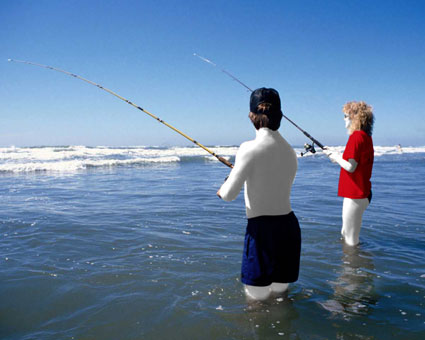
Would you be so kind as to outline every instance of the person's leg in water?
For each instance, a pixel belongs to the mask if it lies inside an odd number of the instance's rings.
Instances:
[[[245,293],[250,299],[257,300],[265,300],[269,298],[272,293],[277,294],[281,294],[288,290],[289,283],[275,283],[275,282],[268,286],[257,286],[245,285],[244,287]]]
[[[342,217],[343,221],[343,225],[341,230],[341,234],[348,245],[353,246],[357,245],[359,242],[359,237],[362,221],[362,217],[364,212],[369,204],[369,200],[367,198],[361,199],[356,199],[344,198],[343,205]]]
[[[272,285],[266,286],[258,286],[244,285],[244,290],[247,297],[253,300],[265,300],[270,297],[271,291],[270,286]]]
[[[279,294],[283,293],[288,290],[289,283],[281,283],[273,282],[270,287],[271,291],[274,293]]]

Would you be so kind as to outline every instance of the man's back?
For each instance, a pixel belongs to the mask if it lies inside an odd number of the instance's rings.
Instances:
[[[297,160],[295,152],[282,136],[277,131],[273,131],[267,128],[262,128],[257,131],[256,139],[242,144],[236,157],[235,168],[228,180],[222,187],[221,192],[223,199],[228,200],[234,200],[241,189],[243,183],[245,183],[245,200],[247,217],[250,218],[258,216],[271,215],[283,215],[291,212],[290,197],[291,188],[297,169]]]

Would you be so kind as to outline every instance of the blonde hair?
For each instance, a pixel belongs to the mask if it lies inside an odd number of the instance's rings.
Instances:
[[[374,116],[372,111],[372,107],[366,103],[362,101],[357,102],[353,101],[351,102],[347,102],[343,107],[343,112],[348,115],[351,122],[349,129],[350,136],[354,131],[361,130],[365,132],[370,136],[372,135],[374,120]]]

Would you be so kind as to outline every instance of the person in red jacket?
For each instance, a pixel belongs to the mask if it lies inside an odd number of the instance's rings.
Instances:
[[[324,153],[329,157],[331,161],[341,166],[338,190],[338,195],[344,198],[343,204],[342,217],[343,223],[341,233],[346,243],[351,246],[356,246],[359,242],[359,237],[362,221],[362,217],[372,198],[371,179],[374,157],[374,153],[372,137],[374,118],[372,107],[362,101],[358,102],[349,102],[345,104],[343,108],[345,124],[349,135],[349,138],[342,156],[337,152],[325,148]]]

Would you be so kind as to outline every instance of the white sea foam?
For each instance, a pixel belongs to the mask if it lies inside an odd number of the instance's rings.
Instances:
[[[201,148],[193,146],[189,147],[172,147],[168,148],[139,146],[129,147],[112,147],[100,146],[96,147],[78,146],[34,147],[26,147],[22,148],[11,146],[13,147],[0,148],[0,172],[8,172],[19,173],[43,171],[73,172],[90,168],[103,167],[128,166],[153,163],[172,163],[197,159],[206,161],[217,162],[216,158]],[[425,153],[425,146],[421,147],[375,146],[375,156],[414,154]],[[238,147],[232,146],[216,146],[209,149],[228,160],[236,155]],[[340,152],[344,151],[345,146],[334,146],[329,149]],[[296,146],[295,150],[298,156],[305,150]],[[322,151],[318,147],[316,155],[321,155]],[[305,157],[314,156],[309,153]]]
[[[210,155],[204,150],[197,147],[183,147],[161,148],[133,147],[120,148],[106,147],[95,147],[71,146],[69,147],[50,147],[28,148],[0,148],[0,160],[26,160],[49,161],[72,159],[78,157],[98,157],[113,156],[118,157],[122,156],[127,157],[182,157],[201,156]],[[217,147],[212,149],[216,153],[225,156],[235,156],[238,147]]]
[[[168,163],[179,162],[180,158],[176,156],[148,157],[133,157],[125,159],[114,158],[110,159],[104,159],[98,154],[95,155],[96,157],[79,154],[78,157],[68,157],[60,158],[50,157],[47,151],[37,153],[38,149],[36,152],[21,158],[21,155],[8,161],[0,160],[0,172],[9,172],[18,173],[43,171],[66,172],[71,172],[99,167],[108,167],[155,163]]]
[[[376,156],[391,155],[412,154],[421,153],[425,153],[425,146],[411,147],[412,146],[404,147],[399,146],[395,145],[397,146],[374,146],[374,155]],[[329,149],[337,152],[343,153],[345,148],[345,146],[334,146],[329,148]]]

